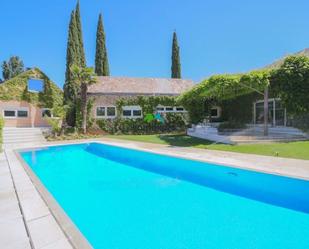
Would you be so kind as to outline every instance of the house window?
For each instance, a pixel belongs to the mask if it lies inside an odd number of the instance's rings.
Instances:
[[[133,116],[137,116],[137,117],[142,115],[141,112],[141,110],[133,110]]]
[[[107,117],[115,117],[116,115],[116,107],[107,107]]]
[[[176,108],[176,112],[184,112],[186,110],[182,107],[176,107],[175,110]]]
[[[221,116],[221,108],[219,107],[213,107],[211,110],[211,118],[220,118]]]
[[[132,111],[130,110],[123,110],[123,116],[126,117],[131,117],[132,113]]]
[[[157,112],[185,112],[185,109],[182,107],[181,106],[171,107],[158,106],[157,109],[156,107]]]
[[[164,112],[165,108],[163,106],[159,106],[156,108],[157,112]]]
[[[26,110],[18,110],[17,113],[17,117],[22,118],[27,118],[28,116],[28,111]]]
[[[140,106],[124,106],[123,108],[122,115],[123,117],[130,118],[137,118],[142,117],[142,110]]]
[[[97,107],[96,112],[96,116],[100,118],[105,117],[105,107]]]
[[[4,110],[4,117],[11,118],[12,117],[16,117],[16,111],[14,110]]]
[[[112,118],[116,117],[116,107],[114,106],[101,106],[96,108],[96,117],[99,118]]]
[[[28,116],[28,110],[25,108],[19,108],[17,109],[8,109],[3,111],[3,116],[6,118],[27,118]]]
[[[165,107],[165,111],[168,112],[173,112],[174,108],[172,107]]]
[[[42,115],[43,119],[45,117],[52,117],[52,113],[50,109],[46,108],[45,108],[43,109],[42,110]]]

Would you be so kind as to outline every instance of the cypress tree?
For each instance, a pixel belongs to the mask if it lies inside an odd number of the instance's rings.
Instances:
[[[80,2],[78,1],[76,6],[75,15],[77,32],[78,40],[78,55],[80,62],[78,65],[82,67],[86,67],[86,62],[84,48],[82,30],[81,20],[80,11]]]
[[[78,40],[77,29],[76,24],[75,13],[76,12],[72,11],[70,21],[68,35],[67,47],[66,64],[65,82],[64,87],[64,98],[66,105],[70,102],[74,101],[77,93],[77,88],[74,84],[72,80],[72,74],[70,68],[73,64],[79,64],[79,58],[78,54],[79,50],[78,45]]]
[[[102,15],[100,13],[97,27],[96,42],[96,46],[95,65],[95,73],[99,76],[108,76],[110,75],[109,70],[109,66],[107,53],[105,35],[103,24],[103,20]]]
[[[171,73],[171,77],[174,78],[181,78],[181,71],[180,54],[180,49],[178,44],[177,35],[175,31],[173,34],[172,55],[172,60]]]
[[[67,123],[71,126],[75,126],[76,110],[75,105],[79,88],[76,84],[73,79],[73,75],[71,71],[71,66],[75,64],[79,65],[80,61],[79,52],[79,47],[78,34],[76,24],[76,18],[75,13],[76,12],[72,11],[70,21],[68,33],[67,49],[66,62],[65,85],[64,83],[64,103],[70,107],[67,114]]]

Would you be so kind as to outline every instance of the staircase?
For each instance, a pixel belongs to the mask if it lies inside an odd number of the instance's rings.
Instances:
[[[199,125],[197,125],[193,128],[189,128],[187,131],[187,135],[194,137],[203,139],[213,141],[217,143],[234,144],[234,143],[228,136],[220,135],[219,136],[217,128],[209,126]]]
[[[300,141],[304,140],[308,140],[308,135],[298,129],[290,127],[269,127],[269,134],[266,138],[263,135],[264,130],[262,126],[255,126],[257,127],[252,127],[242,131],[238,132],[235,133],[231,135],[231,139],[236,143],[254,143],[273,142],[271,141],[279,142]]]
[[[233,144],[254,143],[280,142],[282,142],[309,140],[309,135],[295,128],[289,127],[269,127],[269,135],[265,137],[263,134],[263,126],[253,126],[238,132],[231,133],[225,134],[218,134],[217,128],[205,125],[198,125],[193,128],[187,130],[187,134],[190,136],[196,137],[212,141],[219,143]]]
[[[46,141],[43,135],[43,131],[47,129],[45,128],[14,128],[8,127],[10,128],[4,128],[3,131],[3,143],[4,145],[23,144],[34,143],[34,144],[47,142]]]

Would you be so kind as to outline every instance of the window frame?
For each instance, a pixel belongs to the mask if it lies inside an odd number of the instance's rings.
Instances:
[[[106,106],[105,108],[106,112],[105,113],[107,118],[115,118],[117,115],[117,110],[116,106]],[[115,114],[113,115],[108,115],[108,108],[113,108],[115,110]]]
[[[4,119],[25,119],[29,118],[29,108],[25,107],[21,107],[13,108],[15,107],[11,107],[7,108],[4,108],[2,112],[2,115]],[[25,117],[19,117],[18,114],[19,111],[25,111],[27,112],[27,116]],[[11,111],[14,112],[14,116],[5,116],[5,112],[7,111]]]
[[[156,107],[156,112],[161,113],[185,113],[186,111],[184,107],[182,106],[173,106],[175,107],[169,106],[164,106],[160,105]],[[177,108],[182,108],[182,110],[177,110]],[[171,109],[172,110],[167,110],[167,108]],[[160,109],[160,110],[157,109],[161,108]]]
[[[217,119],[221,117],[221,111],[222,111],[221,107],[217,106],[213,106],[210,110],[210,114],[212,119]],[[212,110],[213,110],[216,109],[217,111],[217,115],[215,116],[211,115]]]
[[[117,117],[117,110],[116,106],[111,105],[105,106],[101,105],[103,106],[96,106],[95,113],[96,119],[113,119]],[[97,113],[97,109],[100,108],[104,108],[104,115],[99,115],[98,117]],[[114,108],[115,112],[115,115],[108,115],[108,108]]]
[[[96,106],[95,113],[97,119],[101,119],[106,117],[106,107],[104,106]],[[104,115],[98,115],[98,108],[104,108]]]
[[[50,118],[53,118],[54,116],[52,112],[51,108],[41,108],[41,118],[46,118],[43,116],[43,112],[46,111],[50,111],[51,115]]]
[[[19,118],[28,118],[29,116],[29,111],[25,109],[17,109],[16,112],[16,117]],[[19,116],[19,112],[26,112],[27,114],[27,116]]]
[[[7,109],[3,109],[3,118],[8,119],[16,119],[17,117],[17,110],[15,109],[9,108],[5,108]],[[11,111],[14,112],[14,116],[5,116],[5,112],[7,111]]]
[[[130,118],[135,119],[144,117],[143,116],[143,114],[141,106],[123,106],[122,109],[122,118]],[[125,111],[130,111],[130,116],[127,116],[123,115],[124,110]],[[134,111],[140,111],[141,113],[141,115],[134,115]]]
[[[185,108],[182,106],[175,106],[175,112],[181,113],[186,112]],[[181,108],[183,110],[177,110],[177,108]]]

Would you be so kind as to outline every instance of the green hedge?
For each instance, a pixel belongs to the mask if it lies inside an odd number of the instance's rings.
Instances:
[[[111,119],[107,119],[97,120],[97,125],[104,131],[110,134],[161,134],[175,132],[184,132],[187,127],[186,123],[185,114],[177,113],[168,113],[164,116],[165,122],[163,123],[159,122],[155,120],[148,122],[141,118],[135,119],[125,119],[121,118]]]
[[[115,119],[107,119],[97,120],[97,125],[103,130],[108,133],[113,134],[160,134],[174,132],[184,132],[187,127],[187,113],[166,113],[162,115],[164,119],[164,124],[154,119],[150,122],[145,121],[143,118],[131,119],[123,118],[119,117]],[[156,107],[160,105],[163,106],[179,106],[179,105],[175,97],[161,96],[140,96],[133,98],[123,98],[118,100],[116,104],[118,111],[118,113],[122,113],[122,106],[139,105],[142,109],[143,117],[149,114],[152,114],[156,112]]]

